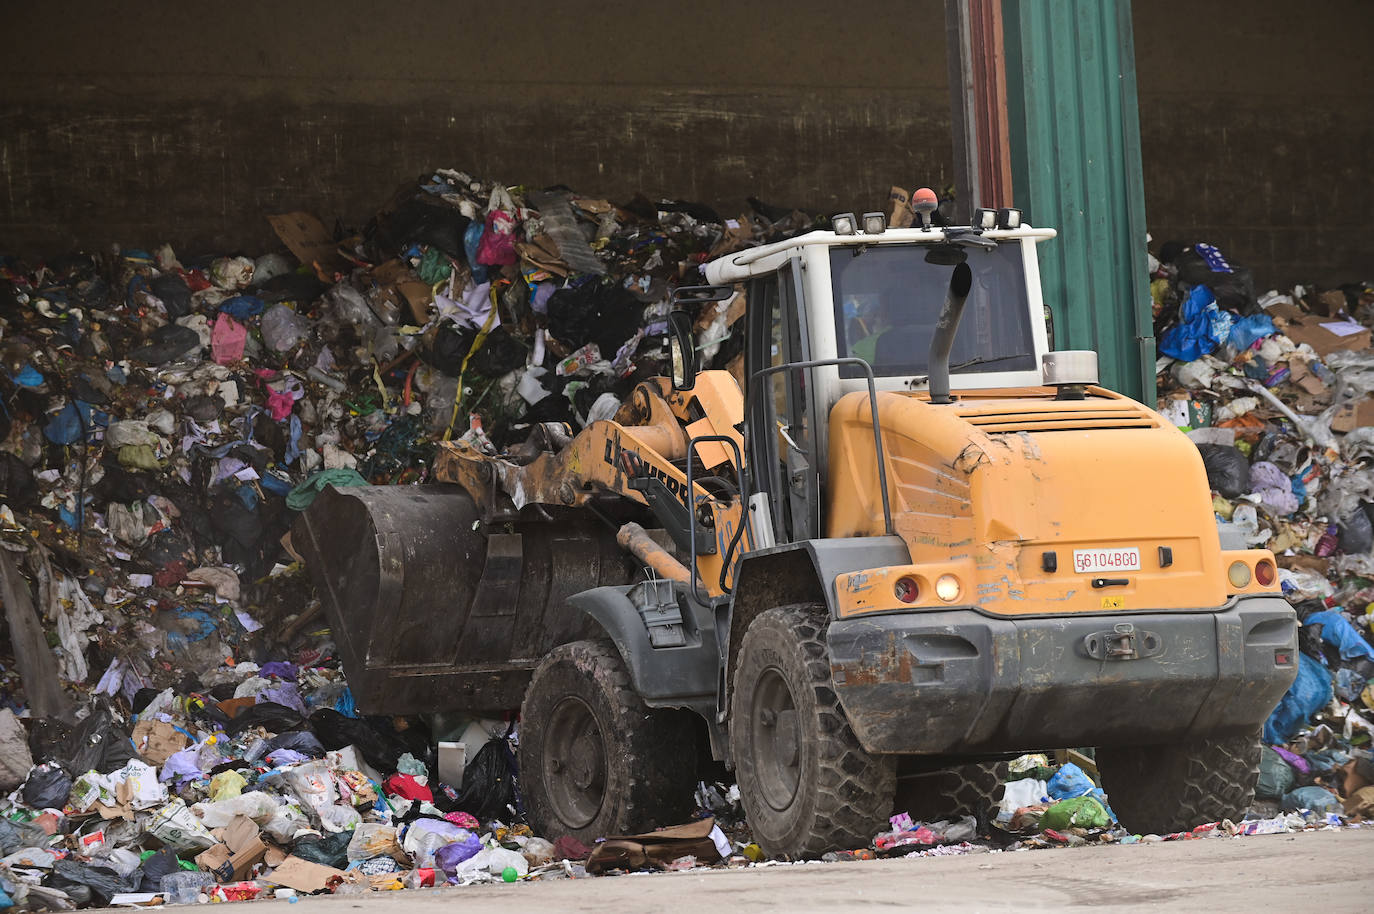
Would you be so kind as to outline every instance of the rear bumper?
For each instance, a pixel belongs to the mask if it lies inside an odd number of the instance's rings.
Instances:
[[[835,689],[863,747],[874,753],[984,753],[1078,746],[1135,745],[1258,729],[1296,676],[1297,621],[1291,606],[1279,597],[1236,598],[1219,610],[1018,618],[994,617],[970,610],[873,615],[831,622],[828,638]],[[1275,655],[1286,651],[1288,664],[1278,665]]]

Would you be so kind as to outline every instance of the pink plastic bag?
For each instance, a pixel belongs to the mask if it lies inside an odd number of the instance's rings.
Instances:
[[[227,314],[221,312],[218,316],[211,332],[212,359],[218,364],[226,365],[242,360],[246,341],[247,329]]]
[[[269,413],[275,421],[280,421],[288,417],[292,412],[295,403],[295,399],[290,391],[277,392],[268,388],[266,394],[266,405]]]
[[[494,210],[487,215],[486,228],[478,247],[477,260],[480,265],[501,266],[514,264],[518,258],[514,247],[516,222],[512,215],[502,210]]]

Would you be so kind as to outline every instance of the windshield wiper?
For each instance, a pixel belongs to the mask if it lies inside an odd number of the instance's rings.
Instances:
[[[949,370],[953,372],[976,365],[993,363],[1020,358],[1030,357],[1032,353],[1017,353],[1013,354],[991,357],[977,357],[952,365]]]
[[[1008,360],[1030,357],[1032,353],[1017,353],[992,357],[976,357],[950,366],[949,370],[951,374],[958,371],[975,365],[995,363]],[[908,386],[913,387],[918,384],[928,381],[929,375],[919,375],[913,377]]]

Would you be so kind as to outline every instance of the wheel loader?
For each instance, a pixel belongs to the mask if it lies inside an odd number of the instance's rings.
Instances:
[[[428,486],[328,489],[298,520],[292,537],[319,588],[359,710],[370,713],[519,711],[519,788],[535,831],[585,840],[677,822],[690,812],[698,758],[709,754],[733,770],[755,839],[768,854],[796,859],[863,845],[887,825],[899,779],[939,771],[978,773],[988,761],[1059,747],[1091,747],[1115,812],[1130,830],[1166,832],[1241,814],[1250,803],[1258,771],[1260,726],[1296,676],[1296,618],[1280,591],[1272,553],[1222,548],[1202,459],[1187,437],[1152,409],[1098,385],[1095,352],[1051,350],[1035,250],[1056,232],[1024,223],[1016,210],[978,210],[971,226],[935,227],[930,204],[912,228],[887,228],[881,214],[835,216],[832,228],[727,255],[702,267],[708,285],[678,289],[668,337],[673,375],[640,383],[611,419],[592,422],[575,435],[562,425],[537,425],[527,446],[499,455],[460,441],[442,445]],[[729,372],[699,370],[690,312],[740,293],[747,295],[744,390]],[[953,786],[925,800],[954,803]]]

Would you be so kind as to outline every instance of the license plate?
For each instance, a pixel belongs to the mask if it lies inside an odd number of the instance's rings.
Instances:
[[[1074,570],[1079,573],[1140,571],[1140,552],[1138,548],[1074,550]]]

